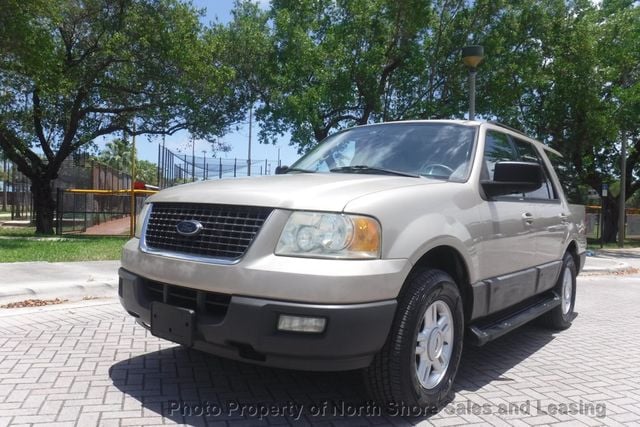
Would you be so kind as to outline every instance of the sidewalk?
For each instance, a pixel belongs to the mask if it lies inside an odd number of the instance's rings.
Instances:
[[[117,271],[121,261],[64,262],[57,263],[37,262],[0,263],[0,304],[30,299],[47,299],[60,298],[79,299],[85,296],[92,296],[96,297],[113,296],[117,295],[118,278]]]
[[[113,297],[117,294],[118,278],[117,271],[121,261],[64,262],[57,263],[39,262],[0,263],[0,304],[31,299],[50,299],[57,298],[80,299],[86,296],[99,297]],[[586,275],[623,273],[632,269],[640,269],[640,248],[632,249],[612,249],[591,251],[587,258],[582,274]]]
[[[599,249],[587,251],[588,254],[583,271],[584,274],[597,274],[620,273],[634,269],[640,269],[640,248],[624,248],[622,249]]]

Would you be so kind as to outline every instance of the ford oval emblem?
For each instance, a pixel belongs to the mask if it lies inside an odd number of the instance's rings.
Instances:
[[[181,221],[176,225],[176,229],[179,234],[183,236],[194,236],[198,234],[202,231],[203,225],[199,221],[193,220],[184,220],[186,221]]]

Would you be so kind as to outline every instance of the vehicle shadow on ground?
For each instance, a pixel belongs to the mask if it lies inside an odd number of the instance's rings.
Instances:
[[[540,350],[554,339],[553,331],[533,325],[526,325],[482,347],[477,347],[466,344],[454,388],[455,392],[467,391],[474,392],[494,381],[513,381],[506,372]]]
[[[177,423],[193,425],[207,425],[226,421],[235,424],[243,421],[245,425],[268,424],[282,424],[300,422],[313,425],[345,424],[362,425],[376,424],[403,425],[415,425],[427,417],[408,418],[380,413],[380,408],[369,404],[360,371],[329,373],[295,371],[262,367],[224,359],[176,346],[118,362],[110,368],[109,373],[115,387],[139,401],[144,408]],[[492,381],[509,381],[504,373],[521,362],[553,340],[552,332],[532,326],[526,326],[481,348],[465,346],[457,381],[453,388],[457,391],[476,391]]]

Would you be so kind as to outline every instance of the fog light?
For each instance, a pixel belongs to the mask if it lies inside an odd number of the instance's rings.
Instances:
[[[280,315],[278,321],[277,329],[281,331],[312,333],[321,333],[324,331],[326,324],[326,319],[324,318],[287,315]]]

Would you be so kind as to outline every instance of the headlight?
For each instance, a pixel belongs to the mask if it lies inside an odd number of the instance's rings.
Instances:
[[[140,238],[144,222],[149,211],[151,206],[151,204],[144,204],[137,218],[136,223],[134,235],[135,237]]]
[[[349,259],[374,259],[380,257],[380,247],[381,233],[378,221],[369,217],[354,215],[313,212],[293,212],[284,228],[279,240],[275,251],[276,255]]]

